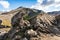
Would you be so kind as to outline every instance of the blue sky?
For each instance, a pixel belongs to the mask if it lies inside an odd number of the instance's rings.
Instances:
[[[34,0],[15,0],[11,1],[13,0],[8,0],[8,1],[10,4],[10,8],[15,9],[13,8],[17,8],[21,6],[26,7],[30,7],[36,3],[38,1]]]
[[[38,1],[36,0],[0,0],[1,1],[3,1],[8,2],[9,6],[9,8],[7,7],[6,9],[0,2],[0,11],[10,10],[15,9],[21,6],[30,8],[30,7],[36,3]],[[4,3],[4,5],[5,5],[5,4]]]
[[[29,8],[32,8],[42,10],[46,12],[56,11],[60,11],[60,0],[0,0],[0,11],[9,11],[17,8],[21,6]]]

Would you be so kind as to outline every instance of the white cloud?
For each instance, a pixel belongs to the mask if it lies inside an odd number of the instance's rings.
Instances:
[[[60,2],[60,0],[55,0],[55,2]]]
[[[10,9],[5,9],[7,10],[3,9],[2,12],[8,12],[12,10]]]
[[[54,11],[59,11],[60,9],[60,0],[43,0],[37,0],[37,2],[34,6],[33,4],[31,8],[33,8],[45,11],[45,12]],[[45,5],[44,2],[44,1],[45,1]]]
[[[1,5],[5,8],[9,8],[10,5],[8,1],[0,1],[0,5]]]
[[[39,1],[40,5],[43,1],[44,0],[37,0],[38,3]]]

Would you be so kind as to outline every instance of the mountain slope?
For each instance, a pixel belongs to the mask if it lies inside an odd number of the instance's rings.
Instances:
[[[4,22],[4,19],[5,21],[8,22],[8,21],[6,21],[6,19],[9,20],[9,23],[11,25],[11,28],[7,34],[5,34],[3,37],[4,37],[3,40],[34,40],[35,39],[35,40],[48,40],[49,39],[49,40],[60,40],[60,15],[52,15],[48,13],[47,15],[44,11],[41,10],[31,9],[29,8],[20,7],[16,9],[9,12],[6,12],[5,14],[4,13],[3,14],[1,14],[1,16],[0,16],[1,18],[0,19],[3,19],[3,21],[2,22]],[[6,25],[6,23],[3,24]],[[2,16],[2,17],[1,16]],[[7,24],[8,24],[8,23]],[[57,37],[57,38],[56,38]],[[45,39],[46,38],[46,39]]]
[[[26,14],[27,17],[30,17],[37,15],[41,12],[43,11],[40,10],[32,9],[21,7],[18,8],[9,12],[2,13],[0,16],[0,20],[2,20],[2,25],[10,26],[11,26],[11,18],[16,14],[20,12]],[[30,16],[27,16],[28,15]],[[25,18],[26,20],[26,17]],[[27,18],[27,19],[28,19],[29,18]],[[8,24],[9,25],[7,25],[7,24]]]

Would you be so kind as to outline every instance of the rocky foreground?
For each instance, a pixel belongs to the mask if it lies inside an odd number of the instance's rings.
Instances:
[[[9,12],[8,12],[4,14],[1,14],[1,15],[5,15],[6,14],[7,15],[9,14],[10,15],[10,17],[9,17],[10,19],[9,20],[10,21],[10,25],[11,25],[10,30],[8,32],[4,32],[3,38],[2,36],[0,37],[1,38],[1,40],[60,40],[60,15],[52,15],[44,12],[40,10],[36,10],[36,9],[22,8],[21,7]],[[3,20],[2,22],[5,21]],[[10,14],[9,13],[10,13]],[[10,15],[11,14],[11,15]],[[7,17],[6,18],[7,18]],[[8,26],[9,26],[9,25]]]

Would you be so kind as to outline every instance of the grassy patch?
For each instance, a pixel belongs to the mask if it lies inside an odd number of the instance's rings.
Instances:
[[[3,21],[2,19],[2,24],[0,25],[11,26],[11,24],[10,20],[6,19],[4,19]]]
[[[25,21],[26,20],[29,20],[31,17],[27,15],[23,17]]]

